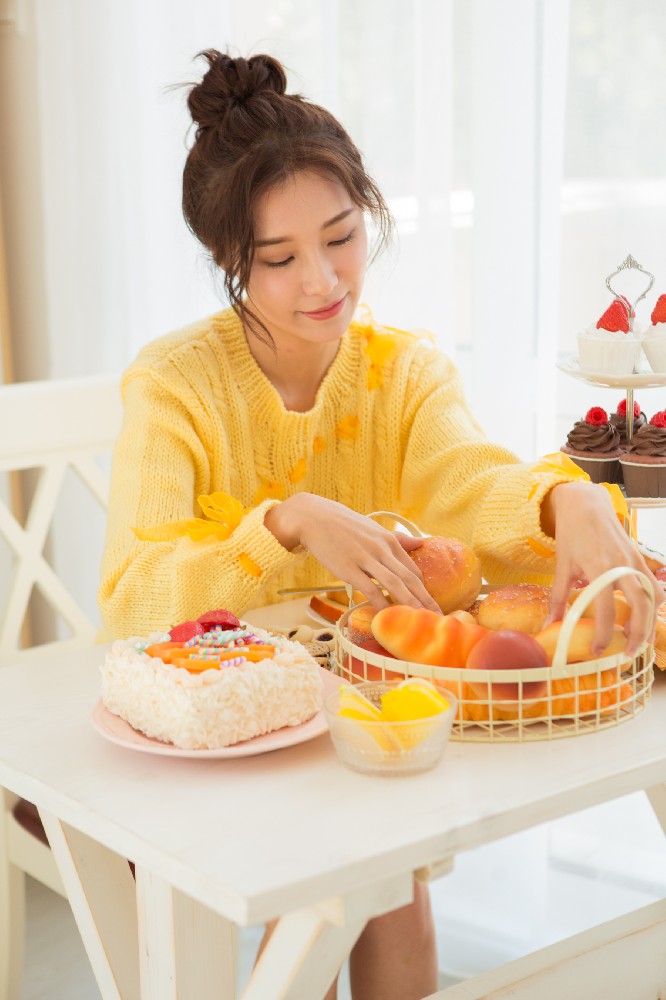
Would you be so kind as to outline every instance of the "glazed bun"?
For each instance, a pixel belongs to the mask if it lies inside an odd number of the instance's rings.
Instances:
[[[188,107],[193,120],[200,131],[214,127],[224,120],[230,109],[243,104],[262,93],[284,94],[287,86],[286,76],[280,62],[268,55],[256,55],[246,59],[233,57],[210,48],[198,54],[208,61],[209,67],[200,83],[191,88],[188,98]]]
[[[409,552],[410,557],[421,571],[425,588],[438,605],[444,615],[456,610],[466,610],[476,599],[480,591],[482,583],[482,575],[480,561],[472,549],[459,539],[436,536],[424,537],[421,546]]]
[[[551,596],[551,587],[523,583],[500,588],[490,593],[479,605],[477,620],[479,624],[493,631],[502,629],[516,631],[531,635],[535,635],[543,629],[549,612],[549,604]]]
[[[365,604],[353,609],[350,613],[348,621],[348,637],[349,641],[356,645],[360,645],[366,641],[375,638],[372,628],[372,620],[377,612],[372,606]]]

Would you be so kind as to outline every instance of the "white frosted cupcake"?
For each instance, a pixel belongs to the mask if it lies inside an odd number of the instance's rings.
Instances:
[[[624,375],[633,373],[639,360],[641,348],[641,339],[631,328],[633,309],[622,300],[617,297],[594,326],[580,332],[578,336],[579,366],[584,371],[613,375]]]
[[[651,367],[654,372],[666,374],[666,294],[661,294],[651,314],[651,325],[647,327],[644,333],[642,345],[644,352]]]

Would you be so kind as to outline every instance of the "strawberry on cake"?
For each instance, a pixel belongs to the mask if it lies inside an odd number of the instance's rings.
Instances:
[[[651,315],[651,325],[646,328],[643,337],[643,350],[653,371],[666,374],[666,294],[661,294],[658,299]]]
[[[624,375],[633,373],[639,358],[641,347],[641,339],[633,329],[634,311],[628,301],[622,297],[617,297],[598,320],[595,326],[580,332],[578,336],[579,364],[583,371],[615,375]]]
[[[296,726],[308,720],[321,708],[323,687],[320,667],[300,643],[245,624],[226,610],[204,613],[199,619],[179,624],[168,632],[157,632],[146,637],[114,641],[102,667],[102,700],[107,709],[147,736],[185,749],[213,749],[229,746],[287,726]]]

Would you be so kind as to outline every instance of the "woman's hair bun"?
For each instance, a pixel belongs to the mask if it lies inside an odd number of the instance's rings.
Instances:
[[[286,76],[282,65],[272,56],[262,54],[253,56],[248,59],[231,57],[214,49],[208,49],[198,54],[208,61],[209,67],[200,83],[191,88],[188,98],[188,107],[194,122],[202,129],[216,125],[225,117],[231,107],[244,103],[263,91],[284,95],[286,88]]]

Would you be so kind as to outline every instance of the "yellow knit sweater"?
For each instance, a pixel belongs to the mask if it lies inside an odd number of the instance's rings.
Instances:
[[[302,490],[338,501],[361,513],[387,509],[409,517],[428,533],[459,537],[472,545],[481,559],[485,577],[490,581],[541,580],[553,572],[553,558],[543,555],[555,545],[540,529],[540,503],[547,490],[569,477],[558,472],[537,475],[508,451],[489,443],[467,409],[456,368],[428,343],[409,333],[380,327],[367,317],[351,324],[308,412],[289,411],[250,353],[240,321],[229,309],[146,346],[123,378],[125,421],[114,454],[108,527],[99,596],[106,638],[145,634],[222,606],[237,613],[276,600],[279,588],[321,585],[331,574],[309,554],[287,552],[262,523],[269,507]],[[197,497],[219,491],[232,496],[251,509],[227,539],[140,541],[134,531],[202,515]]]

